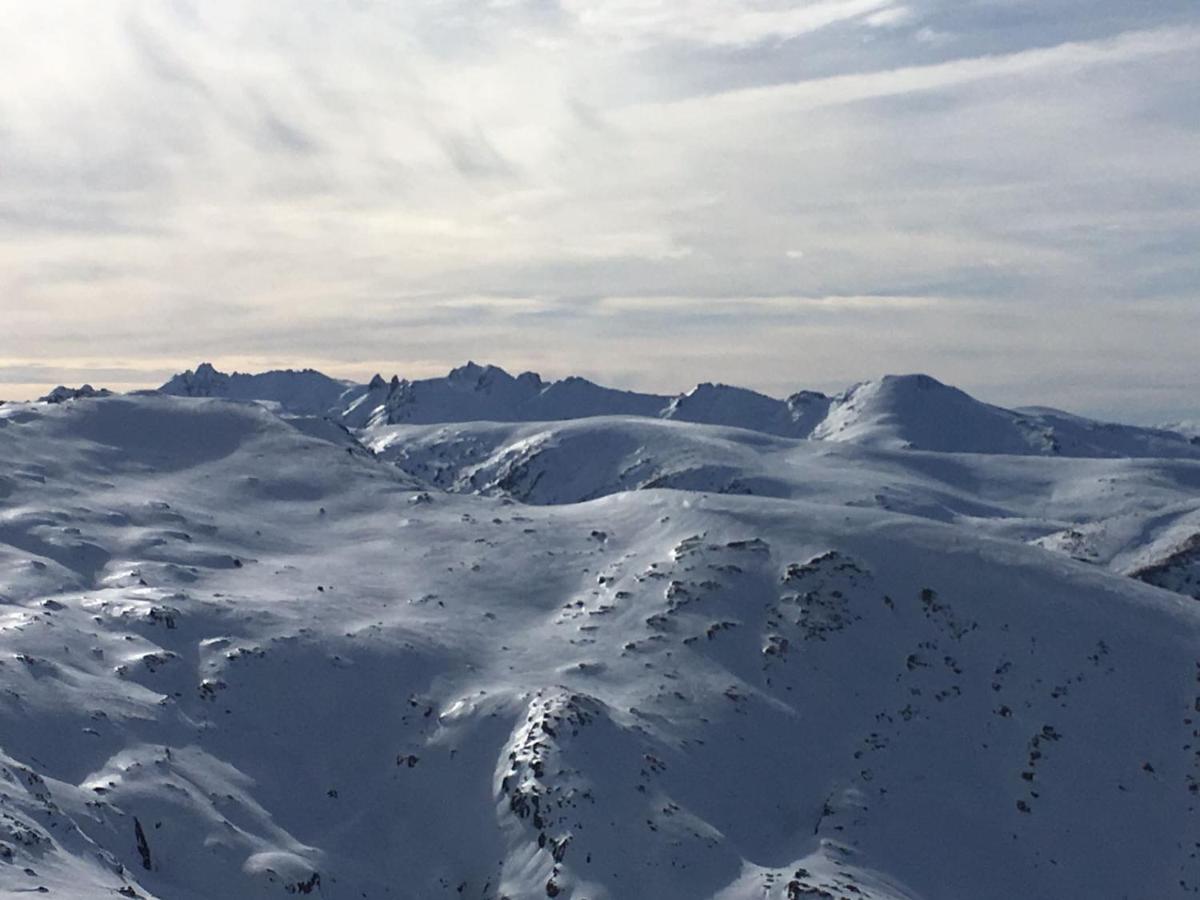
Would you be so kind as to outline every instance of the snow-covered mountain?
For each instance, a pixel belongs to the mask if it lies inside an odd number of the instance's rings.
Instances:
[[[1200,527],[1200,460],[1157,450],[1188,446],[1168,437],[1084,429],[1071,459],[1008,441],[1024,427],[942,386],[886,385],[827,401],[845,427],[818,441],[763,432],[778,407],[705,397],[617,415],[557,420],[386,424],[386,415],[348,432],[339,411],[366,393],[394,393],[382,378],[316,416],[297,413],[321,405],[277,384],[268,404],[153,394],[0,405],[0,896],[39,890],[69,898],[426,898],[1008,900],[1015,897],[1184,898],[1200,891],[1195,825],[1200,794],[1200,610],[1187,581]],[[963,452],[963,432],[913,414],[908,392],[935,395],[916,409],[984,421],[1001,453]],[[466,397],[511,400],[529,389],[480,369],[456,379]],[[413,390],[422,411],[456,398],[443,383]],[[670,408],[736,423],[700,424],[664,414]],[[785,403],[799,421],[825,400]]]
[[[578,377],[548,382],[532,371],[513,376],[497,366],[468,363],[441,377],[410,381],[393,375],[389,381],[377,374],[365,387],[337,381],[312,370],[225,375],[206,363],[175,377],[160,389],[164,393],[186,396],[216,396],[272,403],[285,412],[308,415],[326,414],[355,429],[402,424],[420,425],[471,422],[547,422],[606,416],[638,416],[740,428],[779,436],[943,452],[1090,457],[1200,458],[1200,441],[1169,430],[1103,423],[1045,408],[1010,410],[987,404],[925,375],[889,376],[858,384],[833,399],[815,391],[800,391],[783,400],[738,387],[707,383],[674,397],[610,389]]]
[[[781,436],[808,437],[830,411],[831,399],[817,392],[803,391],[783,401],[741,388],[705,383],[676,398],[660,413],[663,418],[689,422],[737,427]]]
[[[158,390],[163,394],[192,397],[212,397],[273,403],[284,412],[306,415],[339,415],[344,408],[347,394],[357,394],[357,384],[332,378],[314,370],[277,370],[254,374],[235,372],[231,374],[220,372],[210,363],[202,363],[195,368],[176,375]]]
[[[810,434],[815,439],[852,442],[871,446],[965,453],[1062,455],[1070,457],[1200,457],[1200,445],[1177,433],[1164,430],[1098,422],[1047,408],[1006,409],[981,402],[960,390],[946,385],[926,375],[889,376],[856,385],[834,400],[829,414]]]
[[[598,415],[656,415],[670,401],[667,397],[608,389],[578,377],[545,383],[537,373],[527,372],[514,377],[499,367],[469,362],[443,377],[409,381],[394,375],[390,382],[377,375],[370,383],[366,392],[352,400],[345,414],[345,421],[353,427],[404,423],[421,424],[463,421],[548,421]]]

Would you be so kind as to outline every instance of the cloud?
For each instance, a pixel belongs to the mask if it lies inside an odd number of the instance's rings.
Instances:
[[[628,45],[669,41],[684,41],[703,45],[726,46],[746,46],[766,41],[791,39],[841,23],[865,17],[871,25],[902,14],[891,0],[821,0],[800,4],[789,2],[731,4],[720,0],[694,0],[682,3],[669,0],[564,0],[562,7],[574,17],[576,26],[586,33]]]
[[[1200,16],[1188,2],[937,0],[821,0],[809,3],[636,0],[429,0],[271,5],[187,0],[45,0],[10,11],[0,49],[0,366],[156,373],[214,356],[240,365],[321,365],[355,377],[383,368],[417,375],[473,357],[565,375],[573,369],[668,391],[713,378],[783,392],[807,385],[830,387],[882,370],[922,369],[1009,400],[1048,402],[1138,416],[1144,404],[1195,416],[1190,382],[1200,373],[1186,330],[1193,325],[1200,231],[1200,78],[1192,61],[1200,47]]]
[[[1000,55],[990,55],[888,70],[849,74],[731,91],[684,100],[670,105],[652,104],[649,111],[656,117],[663,115],[664,109],[686,113],[699,106],[706,112],[737,112],[739,107],[749,107],[754,115],[761,115],[763,103],[786,105],[790,110],[809,109],[931,91],[945,90],[985,79],[1011,79],[1055,71],[1076,72],[1097,66],[1125,63],[1148,57],[1171,56],[1192,52],[1200,45],[1200,28],[1136,31],[1093,42],[1070,42]]]

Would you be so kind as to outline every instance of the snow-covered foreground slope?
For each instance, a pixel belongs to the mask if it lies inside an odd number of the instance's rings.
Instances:
[[[1200,609],[1194,600],[1014,539],[1014,532],[1094,503],[1131,516],[1155,498],[1180,504],[1193,463],[948,456],[789,441],[738,430],[624,419],[555,426],[474,426],[365,432],[378,459],[343,431],[318,419],[282,419],[253,404],[144,396],[0,406],[0,894],[45,889],[53,896],[421,898],[921,898],[1176,898],[1200,892],[1196,803],[1200,802]],[[524,442],[544,448],[507,476],[535,504],[438,488],[498,490],[503,463],[487,460]],[[713,493],[727,476],[750,479],[753,494]],[[651,456],[644,479],[621,466]]]

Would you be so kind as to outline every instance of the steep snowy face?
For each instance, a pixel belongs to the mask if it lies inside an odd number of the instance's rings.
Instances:
[[[220,372],[208,363],[202,363],[195,369],[176,375],[159,389],[161,393],[178,396],[199,397],[214,397],[275,403],[285,412],[303,415],[340,414],[345,404],[344,396],[355,387],[352,383],[334,379],[312,369],[271,371],[257,374],[238,373],[228,374]]]
[[[756,466],[809,493],[766,497],[651,488],[551,506],[441,491],[375,456],[321,419],[280,418],[255,405],[149,395],[2,407],[0,425],[0,894],[169,898],[356,897],[784,900],[853,897],[859,900],[1010,900],[1015,897],[1190,898],[1200,886],[1193,832],[1200,800],[1200,605],[1188,598],[988,530],[981,508],[1029,497],[1056,516],[1135,483],[1162,498],[1195,477],[1191,463],[944,456],[792,441],[737,429],[632,419],[548,425],[388,426],[373,434],[381,457],[414,443],[431,467],[453,457],[456,474],[526,444],[533,464],[555,443],[578,465],[596,445],[585,429],[611,422],[603,454],[609,480],[626,459]],[[935,521],[896,507],[919,489],[975,498],[978,515]],[[571,464],[546,465],[532,492],[569,485]],[[887,493],[887,505],[849,504],[854,488]]]

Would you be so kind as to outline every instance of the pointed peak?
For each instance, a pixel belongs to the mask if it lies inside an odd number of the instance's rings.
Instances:
[[[370,381],[368,385],[368,390],[373,391],[381,390],[385,388],[387,384],[380,373],[376,373]]]

